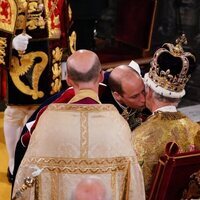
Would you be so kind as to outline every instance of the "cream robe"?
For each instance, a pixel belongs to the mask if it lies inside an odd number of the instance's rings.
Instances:
[[[34,170],[32,167],[36,166],[43,170],[41,174],[35,177],[35,184],[30,188],[26,189],[21,193],[25,200],[33,199],[52,200],[54,199],[63,200],[63,199],[70,200],[74,186],[84,177],[90,175],[95,175],[101,178],[105,185],[112,193],[112,200],[144,200],[145,196],[143,178],[140,167],[137,161],[136,156],[131,143],[131,136],[129,126],[113,105],[99,104],[82,105],[74,104],[51,104],[40,118],[32,136],[26,153],[19,168],[14,185],[13,196],[20,189],[23,184],[23,179],[29,176],[31,177]]]

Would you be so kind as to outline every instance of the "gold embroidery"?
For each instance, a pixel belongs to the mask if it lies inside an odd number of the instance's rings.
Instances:
[[[13,33],[15,29],[15,26],[17,14],[17,6],[15,1],[11,0],[1,0],[0,3],[0,29],[2,30],[6,30],[4,31]],[[4,4],[4,6],[1,5]]]
[[[48,1],[50,0],[44,0],[46,16],[47,26],[48,24],[49,36],[51,38],[60,38],[61,32],[60,27],[59,29],[60,21],[58,13],[57,16],[55,11],[59,8],[57,7],[58,3],[59,0],[54,0]],[[51,4],[50,6],[48,5]]]
[[[40,1],[35,0],[37,1],[32,0],[28,0],[28,8],[27,13],[28,11],[27,17],[27,21],[26,25],[29,30],[32,30],[37,28],[44,29],[45,27],[45,22],[46,24],[44,17],[42,16],[44,12],[44,6],[42,2],[42,1],[38,0]]]
[[[60,190],[59,188],[59,197],[61,200],[64,199],[62,200],[66,199],[64,193],[64,191],[69,190],[68,189],[67,186],[65,184],[65,180],[62,178],[62,174],[57,175],[59,176],[59,180],[58,184],[63,185],[65,185],[65,189],[63,192],[63,190]]]
[[[116,172],[112,172],[111,181],[112,195],[112,199],[116,199]]]
[[[58,177],[56,173],[51,173],[50,177],[51,175],[51,198],[52,200],[56,200],[59,199],[58,196],[58,190],[59,192],[58,188],[59,182]]]
[[[120,197],[120,199],[129,200],[129,191],[130,187],[129,189],[130,183],[130,162],[128,168],[129,170],[126,171],[126,175],[125,173],[123,178],[124,182],[122,182],[122,188],[125,190],[121,190]]]
[[[70,22],[72,19],[72,13],[71,6],[69,4],[68,7],[69,20]]]
[[[38,200],[42,198],[39,197],[40,192],[40,188],[43,186],[39,183],[41,183],[41,176],[37,176],[33,178],[35,178],[35,195],[34,200]]]
[[[26,26],[29,30],[33,30],[38,28],[40,29],[44,29],[47,23],[48,26],[49,36],[51,38],[60,38],[61,33],[60,26],[60,21],[58,9],[58,1],[60,0],[54,0],[48,1],[50,0],[44,0],[44,2],[41,0],[18,0],[18,2],[19,12],[17,21],[16,28],[24,30]]]
[[[4,58],[6,54],[5,51],[6,46],[7,48],[7,43],[5,42],[7,42],[6,38],[2,37],[0,37],[0,64],[6,65],[5,64],[5,59]]]
[[[56,47],[52,52],[53,59],[52,64],[53,64],[52,69],[53,76],[52,78],[53,80],[51,84],[51,89],[52,87],[50,94],[54,94],[59,91],[60,91],[62,85],[61,80],[61,60],[63,53],[63,49],[58,47]]]
[[[38,88],[40,77],[46,66],[48,62],[48,58],[46,54],[44,52],[38,51],[37,52],[33,52],[26,54],[22,55],[21,59],[14,56],[13,55],[11,62],[12,66],[10,69],[10,75],[16,87],[23,93],[27,95],[30,95],[34,99],[42,98],[44,96],[44,92],[43,91],[39,91]],[[26,85],[20,80],[20,76],[22,76],[26,73],[32,68],[33,65],[34,67],[33,66],[32,79],[32,87],[33,89],[30,88],[30,86]],[[35,64],[35,58],[41,58],[41,60],[40,62]]]
[[[87,127],[88,123],[88,113],[84,112],[81,112],[81,120],[80,118],[81,124],[81,129],[80,133],[81,131],[80,146],[80,157],[83,158],[87,158],[88,156],[88,125]]]
[[[110,185],[112,188],[112,197],[116,197],[116,190],[120,190],[120,200],[124,200],[123,192],[126,197],[129,190],[125,182],[129,183],[130,179],[128,171],[130,170],[130,166],[131,158],[129,157],[124,157],[102,158],[90,158],[86,159],[72,158],[43,158],[33,157],[28,159],[24,159],[22,162],[24,167],[32,165],[36,165],[44,170],[41,174],[46,173],[50,173],[51,179],[51,189],[52,199],[56,199],[55,193],[60,192],[57,187],[59,180],[58,179],[61,174],[83,174],[88,175],[94,174],[98,175],[103,174],[111,175],[110,178]],[[118,188],[117,187],[117,182],[119,183]],[[41,182],[41,176],[39,181]]]
[[[42,2],[43,1],[33,0],[19,0],[17,1],[18,5],[18,15],[16,27],[18,29],[22,29],[23,31],[26,27],[30,30],[33,30],[37,28],[44,29],[45,27],[45,20],[43,16],[44,10],[44,6]]]
[[[56,47],[52,52],[53,58],[53,62],[56,62],[61,61],[62,55],[63,55],[63,51],[62,48]]]
[[[60,89],[62,85],[61,84],[61,80],[60,82],[58,78],[57,77],[54,81],[54,82],[51,83],[52,90],[51,90],[50,94],[54,94],[59,91],[60,91]]]
[[[74,30],[71,34],[71,36],[69,36],[69,38],[70,50],[72,54],[76,51],[76,40],[77,38],[76,33]]]
[[[165,112],[157,111],[159,112],[155,112],[155,115],[154,113],[153,117],[158,118],[160,118],[162,120],[177,120],[186,118],[187,117],[180,112]]]
[[[25,26],[25,20],[26,22],[25,17],[24,15],[19,15],[17,18],[16,25],[16,29],[23,29]]]
[[[47,109],[50,110],[55,110],[61,112],[65,112],[67,110],[71,110],[75,112],[77,111],[78,112],[90,112],[94,111],[92,112],[101,111],[116,111],[116,109],[113,105],[109,104],[97,104],[83,105],[73,104],[57,103],[55,104],[50,104]]]
[[[53,76],[53,80],[55,80],[55,79],[60,77],[61,73],[61,68],[59,64],[58,63],[54,63],[52,68]]]
[[[93,174],[106,173],[112,173],[115,171],[120,171],[127,172],[128,168],[129,168],[130,158],[128,157],[124,157],[104,158],[98,158],[100,159],[92,158],[83,159],[75,158],[41,158],[33,157],[31,158],[22,160],[24,166],[25,165],[37,165],[38,167],[43,169],[43,172],[65,173],[69,174],[78,173],[82,174],[82,173],[86,174],[95,173]]]
[[[27,1],[25,0],[17,0],[18,12],[18,14],[16,24],[16,29],[22,29],[24,31],[26,28],[26,21],[27,19],[26,20],[27,15],[26,17],[28,11],[27,10]]]

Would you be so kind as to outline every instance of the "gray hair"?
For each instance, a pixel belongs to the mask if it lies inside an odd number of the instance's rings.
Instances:
[[[101,197],[101,199],[99,200],[112,200],[112,193],[110,188],[107,188],[101,179],[102,178],[100,178],[96,176],[88,176],[90,177],[86,177],[80,180],[77,184],[72,191],[72,193],[71,200],[77,200],[76,196],[75,194],[80,191],[78,191],[79,189],[78,187],[81,183],[81,186],[87,186],[88,182],[93,183],[91,184],[96,184],[101,187],[102,191],[103,191]]]
[[[157,93],[153,90],[152,89],[153,93],[153,98],[154,98],[159,101],[167,103],[171,103],[175,105],[175,106],[179,106],[178,105],[181,99],[179,98],[174,98],[166,97],[162,95]]]

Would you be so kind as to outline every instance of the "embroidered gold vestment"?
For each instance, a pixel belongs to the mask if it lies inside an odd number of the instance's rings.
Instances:
[[[70,199],[75,185],[79,182],[81,178],[92,175],[98,176],[111,191],[113,200],[141,200],[145,199],[144,185],[142,173],[132,146],[131,139],[131,132],[127,123],[114,106],[107,104],[92,104],[88,105],[70,104],[51,104],[40,117],[30,140],[28,148],[19,168],[14,185],[13,196],[22,187],[24,178],[28,177],[33,177],[34,168],[39,168],[42,172],[35,177],[35,181],[33,185],[22,192],[23,199]]]
[[[180,152],[184,152],[191,151],[195,149],[199,149],[200,145],[200,126],[181,113],[179,112],[157,112],[148,119],[148,120],[138,127],[132,132],[132,139],[138,160],[142,168],[144,178],[145,186],[145,190],[148,191],[151,183],[153,172],[155,166],[158,162],[160,156],[164,154],[166,144],[169,142],[176,142],[180,148]]]

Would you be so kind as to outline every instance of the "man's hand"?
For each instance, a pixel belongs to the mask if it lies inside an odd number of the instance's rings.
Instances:
[[[17,50],[18,51],[25,51],[27,48],[29,41],[29,39],[33,38],[32,37],[25,33],[21,33],[23,34],[20,34],[14,37],[13,42],[12,40],[12,44],[13,48]]]

